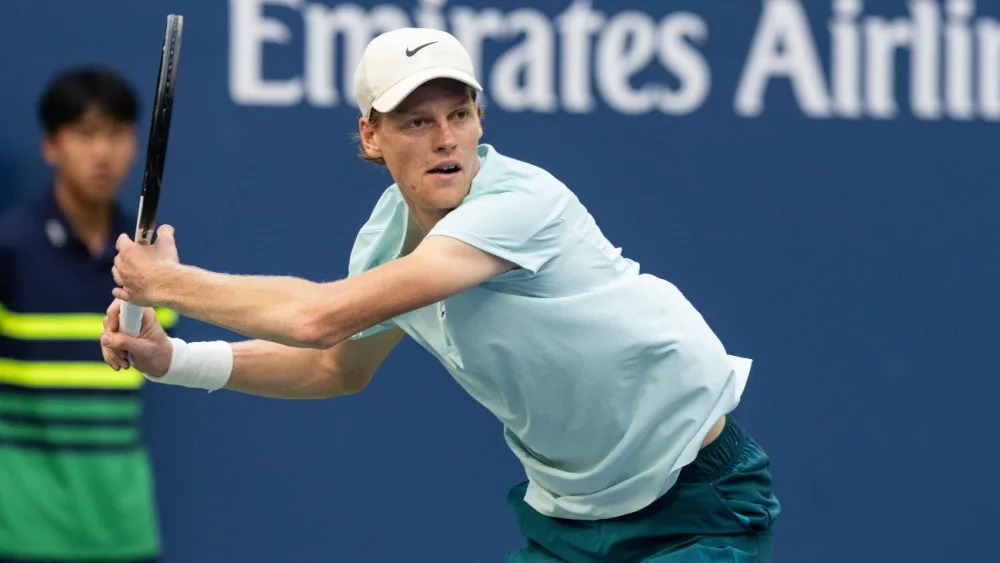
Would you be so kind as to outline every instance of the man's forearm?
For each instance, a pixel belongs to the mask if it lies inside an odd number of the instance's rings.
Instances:
[[[233,354],[233,369],[225,388],[231,390],[264,397],[292,399],[304,399],[327,398],[356,392],[353,382],[345,375],[336,373],[324,355],[326,351],[291,347],[266,341],[252,340],[232,344]]]
[[[314,347],[316,343],[310,339],[309,325],[317,314],[315,310],[320,285],[307,280],[286,276],[244,276],[216,273],[190,266],[178,265],[162,273],[158,278],[154,298],[157,304],[170,308],[186,316],[228,329],[248,337],[299,347]]]

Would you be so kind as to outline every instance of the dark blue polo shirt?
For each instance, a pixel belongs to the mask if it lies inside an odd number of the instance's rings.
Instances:
[[[134,220],[116,206],[113,227],[103,252],[95,258],[71,229],[49,189],[41,198],[6,211],[0,219],[0,456],[0,561],[35,558],[75,558],[143,560],[160,553],[151,475],[139,427],[141,404],[138,392],[145,379],[134,369],[116,372],[104,364],[99,343],[105,312],[112,300],[114,247],[118,234],[134,232]],[[172,326],[177,316],[168,311],[157,311],[165,327]]]
[[[130,232],[128,219],[120,208],[115,209],[112,233],[101,256],[94,258],[81,240],[76,237],[55,201],[52,190],[48,190],[42,197],[8,211],[0,220],[0,268],[4,273],[0,288],[0,304],[9,312],[33,314],[103,313],[114,298],[111,293],[115,285],[111,272],[115,255],[115,239],[119,233]],[[13,339],[0,327],[0,356],[22,360],[55,360],[78,361],[101,360],[100,347],[91,339],[31,339]]]

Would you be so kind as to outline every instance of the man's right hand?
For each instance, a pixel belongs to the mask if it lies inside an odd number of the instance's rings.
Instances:
[[[168,370],[172,358],[173,346],[166,333],[158,321],[154,310],[149,307],[144,308],[140,331],[137,336],[133,337],[119,331],[119,318],[122,301],[116,298],[108,309],[103,321],[104,329],[101,339],[102,352],[105,362],[116,371],[130,368],[128,355],[131,354],[135,362],[135,368],[145,375],[160,377]]]

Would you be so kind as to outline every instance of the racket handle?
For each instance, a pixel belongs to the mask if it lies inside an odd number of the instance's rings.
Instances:
[[[122,302],[119,321],[120,331],[134,337],[138,335],[141,327],[143,308],[135,305],[129,302]]]
[[[119,323],[119,331],[134,337],[138,335],[140,331],[142,322],[143,308],[126,301],[121,304]],[[130,353],[129,356],[129,361],[132,366],[136,365]]]

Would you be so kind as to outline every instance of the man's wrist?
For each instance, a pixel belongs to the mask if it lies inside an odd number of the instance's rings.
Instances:
[[[166,372],[161,376],[143,375],[147,380],[159,383],[214,391],[222,388],[227,384],[232,372],[233,364],[233,352],[230,343],[223,341],[199,342],[188,343],[178,338],[170,338],[172,345],[172,352],[170,364]]]
[[[172,262],[163,264],[157,268],[150,286],[150,301],[160,306],[176,310],[179,306],[180,296],[184,296],[184,278],[187,267],[179,263]]]

